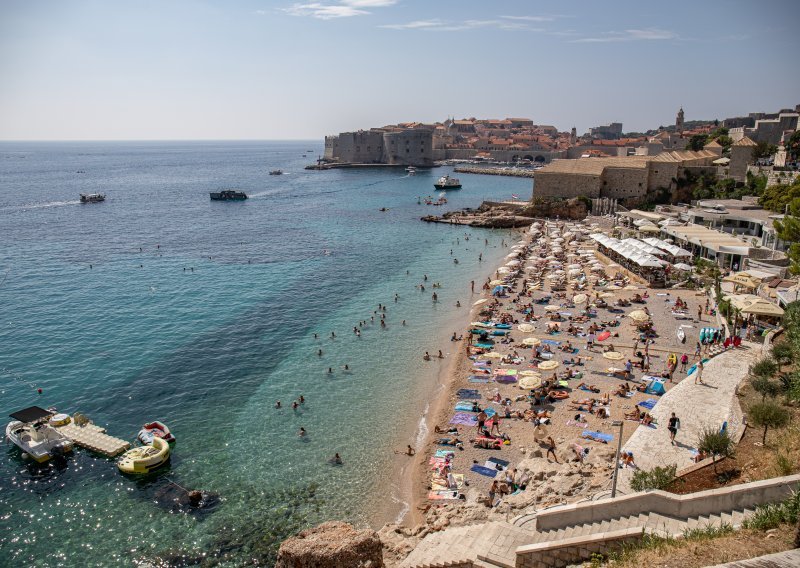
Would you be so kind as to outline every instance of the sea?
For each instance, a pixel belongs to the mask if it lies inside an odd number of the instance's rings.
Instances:
[[[408,175],[403,168],[304,170],[323,152],[321,142],[0,142],[0,409],[7,414],[32,405],[83,414],[115,436],[133,442],[143,423],[161,419],[177,437],[168,466],[140,478],[121,475],[114,460],[81,449],[43,465],[33,464],[9,441],[0,450],[0,564],[5,566],[272,565],[279,542],[292,533],[332,518],[364,526],[402,517],[410,503],[399,487],[396,452],[421,441],[429,424],[424,420],[444,367],[460,344],[448,341],[454,331],[462,332],[477,289],[504,259],[515,236],[508,232],[420,222],[420,216],[479,205],[485,199],[529,198],[531,179],[458,174],[464,189],[447,192],[445,206],[424,205],[425,197],[438,198],[433,182],[452,168],[440,167]],[[250,196],[242,202],[210,202],[209,191],[238,188]],[[204,506],[198,509],[180,505],[187,489],[204,491]],[[105,193],[105,203],[80,204],[79,193]],[[336,452],[343,458],[340,466],[329,461]],[[292,409],[301,394],[306,402]]]

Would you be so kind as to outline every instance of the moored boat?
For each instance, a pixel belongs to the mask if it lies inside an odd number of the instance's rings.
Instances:
[[[96,203],[105,201],[105,194],[96,193],[90,194],[85,194],[81,193],[80,196],[80,203]]]
[[[169,428],[163,423],[159,421],[154,421],[144,424],[142,428],[137,435],[137,439],[142,443],[147,445],[152,444],[154,438],[160,438],[165,440],[169,443],[173,443],[177,440],[172,434]]]
[[[460,189],[462,186],[458,178],[452,178],[448,175],[440,177],[438,181],[434,185],[435,188],[445,190]]]
[[[73,450],[73,442],[66,437],[48,422],[55,413],[51,411],[43,409],[37,406],[33,406],[13,413],[9,416],[14,419],[6,427],[6,437],[23,452],[39,463],[46,462],[54,456],[63,455]],[[61,415],[56,416],[62,421]]]
[[[234,201],[245,200],[249,198],[244,192],[235,190],[222,190],[218,192],[210,192],[210,200],[225,201]]]
[[[154,437],[151,445],[146,445],[134,448],[126,452],[119,459],[117,464],[120,471],[127,474],[144,474],[149,473],[160,467],[169,461],[171,450],[168,442],[162,438]]]
[[[283,173],[283,171],[279,169],[275,169],[277,170],[271,170],[269,173],[269,175],[282,175]]]

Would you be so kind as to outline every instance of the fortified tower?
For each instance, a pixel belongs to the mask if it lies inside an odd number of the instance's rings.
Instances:
[[[577,141],[577,132],[576,127],[572,127],[570,137],[570,143],[571,145],[575,145]]]
[[[676,118],[676,122],[675,123],[678,134],[682,134],[684,127],[684,111],[682,107],[678,111]]]

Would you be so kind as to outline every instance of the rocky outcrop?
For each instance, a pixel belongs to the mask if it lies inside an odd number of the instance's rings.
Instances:
[[[301,532],[283,542],[280,547],[275,568],[384,568],[382,544],[376,532],[370,529],[357,530],[348,523],[331,521]]]
[[[528,226],[537,218],[583,219],[589,214],[588,200],[578,198],[566,200],[562,199],[554,199],[534,198],[532,202],[511,203],[485,202],[477,209],[466,209],[459,211],[446,212],[441,216],[430,215],[420,218],[424,221],[449,224],[468,225],[473,227],[494,228],[512,228]]]

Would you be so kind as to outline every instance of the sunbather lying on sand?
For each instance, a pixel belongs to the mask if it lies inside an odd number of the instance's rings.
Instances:
[[[578,389],[587,390],[595,393],[599,393],[600,391],[599,387],[595,385],[589,385],[584,382],[582,382],[578,385]]]

